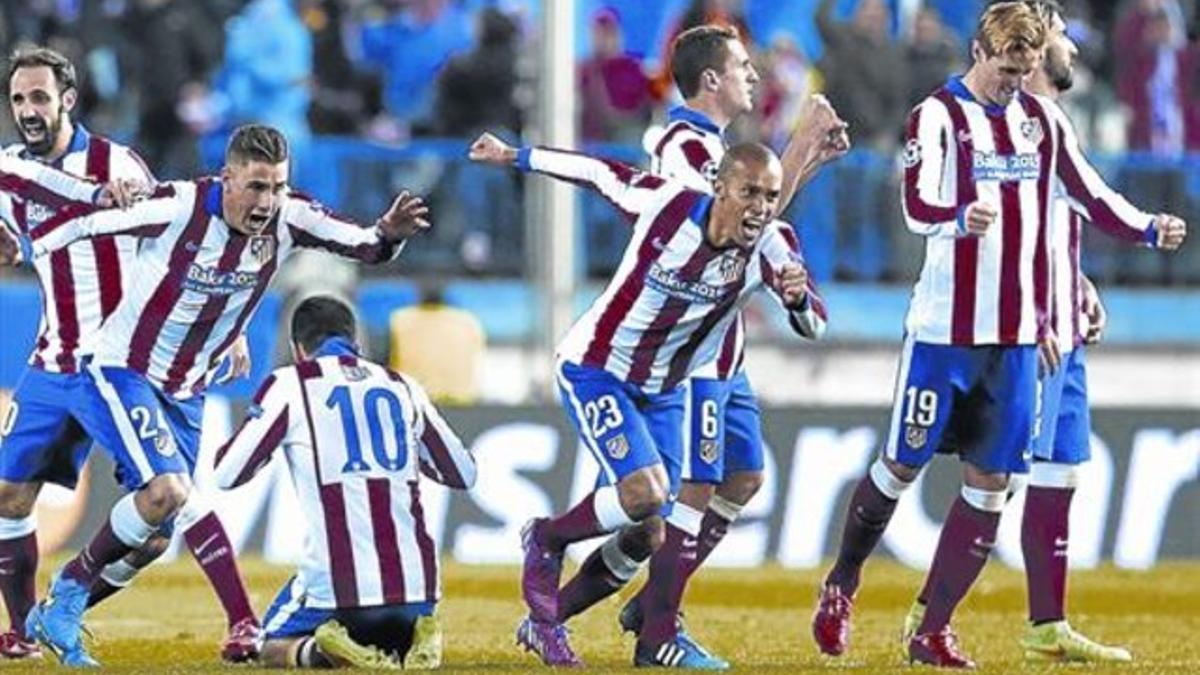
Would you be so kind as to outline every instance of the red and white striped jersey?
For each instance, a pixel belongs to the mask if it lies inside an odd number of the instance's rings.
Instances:
[[[335,216],[319,203],[294,193],[285,197],[277,215],[260,235],[246,236],[230,228],[222,218],[222,188],[219,179],[162,183],[150,197],[123,211],[97,210],[66,214],[48,220],[31,233],[35,256],[44,256],[84,238],[116,233],[140,236],[139,250],[129,275],[142,283],[126,285],[125,297],[104,326],[95,350],[95,364],[126,367],[143,374],[170,396],[184,399],[203,391],[221,359],[246,326],[281,263],[297,248],[319,249],[365,262],[382,263],[397,256],[403,244],[385,241],[377,228],[366,228]]]
[[[721,128],[704,114],[686,106],[678,106],[669,110],[667,126],[655,147],[650,159],[652,172],[684,183],[690,189],[712,194],[712,185],[725,152],[726,146]],[[723,338],[719,357],[696,369],[694,377],[726,380],[740,370],[744,361],[745,331],[743,315],[739,312]]]
[[[726,145],[721,128],[703,113],[684,106],[677,106],[668,112],[668,124],[655,146],[650,158],[652,173],[684,183],[689,189],[709,193],[713,191],[712,184],[726,149]]]
[[[1153,241],[1150,220],[1105,185],[1089,169],[1076,144],[1063,141],[1069,124],[1048,100],[1022,92],[1007,106],[984,106],[976,101],[958,77],[913,109],[908,121],[902,199],[907,228],[927,237],[924,267],[914,290],[905,330],[920,342],[961,345],[1032,344],[1045,333],[1050,321],[1052,200],[1059,191],[1090,220],[1109,233],[1132,242]],[[984,236],[967,234],[962,219],[966,207],[978,200],[992,205],[1000,215]]]
[[[1050,312],[1051,324],[1057,336],[1061,353],[1065,354],[1082,344],[1087,326],[1083,311],[1082,273],[1080,265],[1081,231],[1089,213],[1085,206],[1077,203],[1059,185],[1052,206],[1052,294]],[[1062,130],[1065,160],[1070,162],[1077,180],[1093,186],[1094,191],[1111,193],[1108,199],[1123,216],[1136,223],[1150,223],[1155,217],[1151,214],[1140,211],[1125,201],[1123,197],[1111,191],[1081,152],[1076,133],[1067,116],[1057,104],[1047,102],[1047,108]],[[1110,228],[1105,232],[1120,237],[1125,233]],[[1137,243],[1150,243],[1139,239]]]
[[[240,429],[215,455],[215,476],[219,486],[228,490],[246,482],[281,449],[309,527],[299,573],[312,607],[343,608],[436,601],[440,595],[437,551],[424,520],[418,485],[419,472],[450,487],[464,489],[473,486],[477,472],[472,456],[434,407],[421,387],[412,379],[352,355],[330,355],[276,370],[261,386]]]
[[[74,373],[78,370],[80,358],[91,353],[103,321],[116,308],[123,294],[123,270],[127,269],[137,243],[132,237],[110,236],[75,243],[33,263],[43,300],[38,336],[28,363],[51,372]],[[55,165],[57,169],[102,183],[117,179],[129,179],[151,184],[154,179],[138,156],[131,150],[100,136],[90,134],[77,123],[68,151]],[[5,194],[0,200],[0,216],[12,223],[20,234],[27,234],[67,204],[58,192],[34,187]],[[4,149],[6,155],[34,160],[20,144]],[[81,186],[73,201],[92,202],[91,194],[81,199],[84,190],[95,191],[96,186]]]
[[[798,242],[789,225],[777,220],[765,229],[752,249],[714,248],[705,239],[705,227],[713,198],[669,179],[645,173],[627,165],[560,150],[526,148],[517,155],[519,167],[590,187],[607,199],[633,224],[633,235],[614,276],[602,294],[573,326],[558,347],[558,359],[603,369],[651,394],[670,390],[699,367],[718,357],[724,332],[754,292],[765,289],[774,293],[776,274],[787,261],[801,261]],[[824,332],[826,313],[821,299],[811,292],[803,308],[788,312],[793,329],[804,337],[817,338]]]

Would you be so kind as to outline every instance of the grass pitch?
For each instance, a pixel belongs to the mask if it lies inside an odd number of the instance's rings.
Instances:
[[[743,672],[820,672],[891,673],[908,669],[899,657],[898,638],[902,618],[924,575],[887,561],[871,561],[858,598],[851,652],[837,660],[819,656],[808,632],[820,572],[768,568],[752,571],[702,570],[684,602],[688,620],[696,637]],[[110,670],[129,673],[270,672],[219,664],[216,656],[223,629],[220,610],[196,566],[188,559],[152,568],[130,588],[89,613],[87,623],[99,639],[92,652]],[[1086,672],[1200,673],[1200,565],[1169,562],[1145,573],[1106,568],[1072,573],[1069,612],[1072,624],[1094,638],[1130,646],[1136,659],[1130,666],[1104,668],[1087,666]],[[446,636],[446,670],[521,673],[543,669],[532,656],[519,652],[513,643],[513,631],[524,610],[518,596],[518,569],[449,564],[444,571],[445,598],[441,610]],[[1026,666],[1016,641],[1023,631],[1025,600],[1022,574],[992,564],[959,611],[955,623],[966,650],[988,672],[1084,672],[1085,666]],[[633,638],[619,634],[615,620],[623,599],[610,599],[572,622],[573,645],[591,670],[626,670],[633,650]],[[249,560],[242,565],[256,610],[263,612],[292,569]],[[38,672],[55,662],[48,654],[46,664],[0,664],[4,672]]]

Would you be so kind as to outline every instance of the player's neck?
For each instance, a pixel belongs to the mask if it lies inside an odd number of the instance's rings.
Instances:
[[[700,97],[693,97],[695,98],[685,100],[685,105],[689,108],[703,114],[707,117],[723,132],[732,121],[732,117],[722,110],[717,101],[711,99]]]
[[[1029,93],[1047,98],[1053,101],[1057,101],[1061,93],[1058,89],[1051,84],[1048,77],[1043,73],[1039,73],[1031,78],[1025,88]]]

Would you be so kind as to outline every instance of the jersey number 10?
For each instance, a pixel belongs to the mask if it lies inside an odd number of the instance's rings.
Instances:
[[[386,471],[400,471],[408,462],[408,446],[401,402],[393,391],[385,388],[372,388],[367,390],[359,402],[362,411],[365,415],[370,438],[371,451],[376,463]],[[371,465],[365,460],[358,431],[356,406],[349,387],[342,385],[334,388],[326,401],[326,407],[339,410],[347,449],[347,460],[342,469],[343,473],[372,471]],[[393,437],[397,452],[394,457],[388,455],[387,435]],[[387,417],[391,422],[386,429],[380,415],[381,406],[387,408]]]

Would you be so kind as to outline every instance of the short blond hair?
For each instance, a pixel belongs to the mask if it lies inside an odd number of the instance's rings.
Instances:
[[[1028,2],[1011,1],[997,3],[989,6],[981,16],[975,38],[988,56],[1009,55],[1021,58],[1036,58],[1045,47],[1048,33],[1048,25],[1039,11]]]

